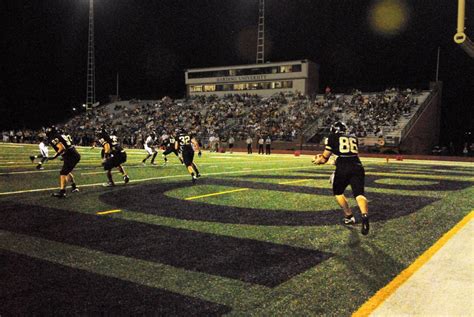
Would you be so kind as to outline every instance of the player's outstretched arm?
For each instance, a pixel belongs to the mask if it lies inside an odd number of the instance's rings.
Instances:
[[[332,153],[331,151],[325,150],[324,150],[323,154],[319,154],[317,155],[313,158],[312,163],[318,165],[325,164],[328,160]]]
[[[57,158],[58,156],[62,155],[65,150],[64,146],[60,143],[58,143],[56,151],[56,154],[52,157],[48,157],[48,160],[53,160]]]

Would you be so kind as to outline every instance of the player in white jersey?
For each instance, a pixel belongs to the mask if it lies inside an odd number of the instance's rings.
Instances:
[[[147,138],[145,141],[144,148],[147,152],[147,156],[142,160],[142,164],[145,165],[147,160],[147,159],[151,157],[151,163],[152,165],[156,165],[155,160],[156,157],[158,152],[156,150],[155,145],[156,139],[156,135],[153,131]]]
[[[39,144],[39,146],[40,154],[30,156],[30,159],[32,163],[33,163],[35,159],[40,159],[35,169],[42,170],[44,169],[43,164],[44,163],[48,160],[48,156],[49,152],[45,139],[41,139],[41,141]]]

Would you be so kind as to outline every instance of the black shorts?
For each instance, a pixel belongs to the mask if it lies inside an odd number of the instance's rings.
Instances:
[[[193,162],[194,155],[194,151],[183,151],[182,154],[183,161],[186,167],[187,166],[191,166]]]
[[[230,149],[233,148],[234,144],[232,143],[233,144],[229,144],[229,147]]]
[[[365,171],[361,163],[353,163],[349,164],[337,164],[333,184],[333,195],[342,195],[349,184],[351,185],[353,196],[356,197],[360,195],[364,195],[365,175]]]
[[[115,167],[117,167],[121,164],[126,162],[127,158],[127,156],[126,152],[120,152],[114,154],[105,161],[103,165],[104,166],[104,170],[110,170]]]
[[[65,154],[63,156],[63,165],[61,171],[60,170],[60,175],[67,175],[72,172],[72,171],[77,164],[80,160],[81,156],[80,155],[75,148],[72,148],[67,150]]]
[[[162,154],[166,156],[167,155],[173,153],[177,156],[178,156],[178,153],[176,149],[172,148],[166,148],[166,149]]]

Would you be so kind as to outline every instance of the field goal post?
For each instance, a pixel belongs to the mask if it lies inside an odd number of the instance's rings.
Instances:
[[[458,7],[457,28],[457,32],[454,36],[454,42],[460,45],[463,50],[472,58],[474,58],[474,44],[466,34],[465,32],[465,14],[466,0],[458,0]]]

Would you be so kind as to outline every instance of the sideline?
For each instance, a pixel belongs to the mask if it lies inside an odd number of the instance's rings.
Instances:
[[[446,243],[468,223],[474,218],[474,209],[450,230],[446,233],[433,245],[412,263],[409,267],[404,270],[388,284],[377,292],[355,312],[351,315],[354,317],[368,316],[390,296],[404,283],[436,254]]]

